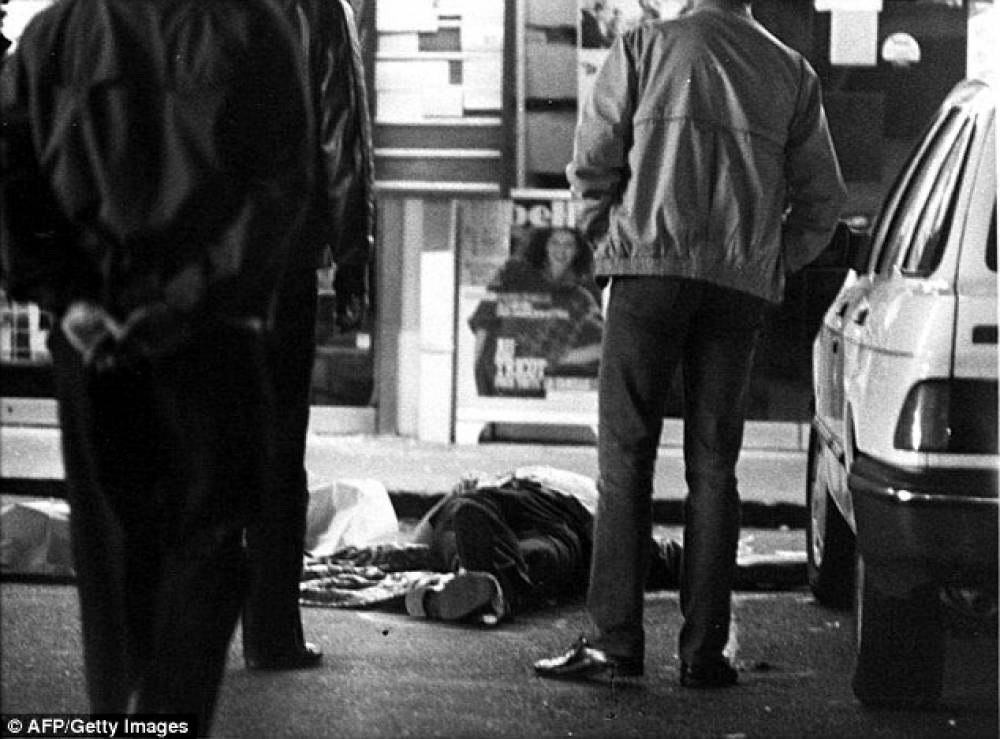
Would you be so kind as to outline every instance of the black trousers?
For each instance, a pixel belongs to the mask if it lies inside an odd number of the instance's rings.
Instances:
[[[299,589],[308,503],[308,489],[304,458],[309,417],[312,370],[315,356],[315,329],[317,293],[316,270],[311,269],[293,269],[286,273],[279,286],[273,329],[267,348],[267,371],[274,391],[275,409],[273,428],[275,485],[271,494],[262,501],[260,513],[245,532],[251,568],[250,587],[243,614],[243,643],[245,655],[256,658],[292,653],[302,648],[304,640],[299,609]]]
[[[245,594],[246,564],[241,534],[269,483],[268,438],[270,403],[261,336],[240,328],[212,327],[175,355],[138,368],[97,375],[83,367],[79,357],[56,328],[50,340],[59,404],[68,499],[71,507],[71,533],[81,612],[86,678],[93,713],[178,712],[196,714],[202,734],[208,731],[225,666],[228,647]]]
[[[599,498],[587,609],[597,630],[594,644],[619,657],[641,658],[644,652],[643,595],[650,564],[648,541],[652,525],[653,478],[665,399],[676,366],[682,365],[684,376],[684,454],[687,489],[680,598],[683,621],[679,639],[679,656],[689,664],[710,664],[720,660],[727,642],[740,522],[740,503],[735,471],[741,446],[751,367],[767,304],[760,298],[704,282],[675,278],[613,278],[603,342],[599,396]]]

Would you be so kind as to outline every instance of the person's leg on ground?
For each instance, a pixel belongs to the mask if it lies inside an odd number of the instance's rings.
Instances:
[[[448,620],[455,620],[480,615],[485,623],[495,623],[512,615],[514,607],[522,602],[525,594],[532,587],[519,551],[517,537],[502,517],[495,504],[477,489],[450,500],[439,515],[434,538],[435,545],[441,547],[441,558],[458,572],[449,575],[430,579],[407,594],[406,607],[410,615]]]
[[[517,535],[502,516],[494,503],[489,498],[473,493],[461,496],[456,502],[453,514],[453,524],[458,562],[464,570],[489,572],[497,578],[504,590],[505,596],[518,602],[533,586],[521,554]]]
[[[588,579],[593,529],[593,517],[576,499],[534,480],[514,477],[499,487],[480,490],[480,499],[489,500],[513,534],[530,588],[525,593],[524,606],[585,593]]]
[[[578,596],[585,592],[589,578],[589,563],[573,533],[567,530],[566,535],[558,536],[548,533],[525,534],[519,541],[519,548],[534,587],[525,606],[535,606],[560,599]]]
[[[684,450],[688,494],[685,504],[684,551],[680,593],[683,618],[679,650],[683,665],[690,674],[681,678],[686,682],[697,682],[696,673],[706,673],[705,683],[736,681],[723,655],[730,626],[731,594],[739,532],[739,499],[735,470],[741,446],[751,367],[765,308],[764,301],[731,290],[705,285],[704,300],[689,332],[683,368],[685,401]]]

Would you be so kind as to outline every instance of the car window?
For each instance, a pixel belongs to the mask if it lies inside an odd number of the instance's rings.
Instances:
[[[958,136],[962,133],[963,123],[967,120],[956,108],[946,114],[940,125],[932,129],[929,142],[919,154],[919,158],[908,167],[908,174],[897,183],[898,191],[890,196],[875,233],[873,255],[875,259],[875,272],[886,275],[897,263],[900,256],[909,245],[923,210],[923,205],[930,198],[933,188]]]
[[[992,271],[997,272],[997,201],[994,199],[993,213],[986,248],[986,263],[988,268]]]
[[[908,247],[904,255],[901,270],[906,275],[927,275],[939,264],[946,243],[953,212],[958,194],[958,183],[967,160],[973,129],[972,120],[966,120],[951,145],[934,180],[930,184],[930,191],[927,197],[914,204],[917,215],[917,223]]]

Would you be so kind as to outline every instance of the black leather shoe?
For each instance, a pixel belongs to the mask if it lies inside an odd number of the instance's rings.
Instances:
[[[247,656],[245,659],[248,670],[289,670],[313,668],[321,664],[323,657],[322,651],[314,644],[305,642],[299,650],[287,652],[262,655]]]
[[[736,685],[738,681],[738,672],[727,660],[722,662],[703,665],[692,665],[682,662],[680,676],[680,683],[682,687],[698,689],[710,689],[728,687]]]
[[[614,677],[637,677],[643,674],[643,659],[630,658],[626,659],[613,657],[603,650],[591,646],[585,637],[580,637],[570,650],[556,657],[536,661],[533,666],[536,673],[542,677],[568,679],[582,679],[606,673]]]

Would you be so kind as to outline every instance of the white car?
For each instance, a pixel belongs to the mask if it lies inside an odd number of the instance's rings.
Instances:
[[[994,91],[985,81],[965,81],[949,94],[890,190],[870,234],[844,238],[848,275],[826,314],[813,346],[814,417],[811,432],[806,496],[809,513],[807,550],[810,586],[819,602],[832,606],[855,606],[858,654],[853,684],[855,695],[865,704],[931,704],[941,695],[945,617],[952,605],[996,627],[998,544],[997,155]]]

